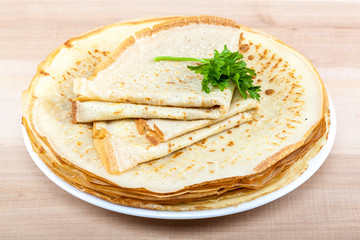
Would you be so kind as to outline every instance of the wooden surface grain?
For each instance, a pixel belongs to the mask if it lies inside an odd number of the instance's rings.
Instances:
[[[360,239],[360,72],[360,3],[356,1],[265,1],[141,1],[8,1],[0,0],[0,103],[1,114],[0,135],[0,239],[241,239]],[[27,88],[38,64],[55,48],[68,39],[97,27],[123,20],[142,17],[176,15],[196,15],[201,14],[217,15],[231,18],[242,24],[269,32],[305,55],[317,68],[335,105],[338,121],[336,142],[325,163],[313,177],[295,191],[276,201],[253,210],[225,217],[201,220],[177,221],[145,219],[116,213],[95,207],[72,196],[55,185],[33,163],[24,146],[20,129],[20,96],[22,91]]]

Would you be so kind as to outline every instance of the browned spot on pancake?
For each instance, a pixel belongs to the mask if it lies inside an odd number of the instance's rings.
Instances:
[[[294,129],[295,127],[288,123],[286,124],[288,128]]]
[[[266,95],[272,95],[275,91],[276,90],[271,89],[267,89],[265,92]]]
[[[40,74],[41,75],[49,76],[50,74],[42,70],[39,72]]]
[[[66,41],[64,44],[65,47],[68,48],[72,48],[73,46],[70,41]]]
[[[238,44],[239,42],[239,47],[240,47],[243,40],[244,40],[243,36],[243,32],[241,32],[239,37],[239,41]]]
[[[188,170],[195,166],[193,163],[192,165],[187,167],[185,170]]]
[[[221,149],[223,153],[225,150],[224,148]]]
[[[265,58],[266,58],[268,51],[266,48],[263,53],[263,54],[260,55],[260,60],[264,59]]]
[[[234,143],[235,142],[231,141],[226,145],[230,147],[234,145]]]
[[[240,34],[240,39],[239,37],[240,41],[244,40],[243,34],[244,35],[242,31]]]
[[[184,153],[181,151],[180,152],[176,152],[173,156],[172,158],[175,158],[181,155],[182,154]]]
[[[120,111],[116,111],[112,114],[116,115],[120,114],[124,111],[122,110],[118,110]]]
[[[247,44],[242,44],[242,46],[241,44],[239,48],[241,52],[247,52],[249,50],[250,46]]]
[[[248,58],[249,60],[253,60],[254,58],[254,56],[253,55],[249,55]]]
[[[263,80],[259,79],[258,78],[257,83],[261,83],[262,81]]]
[[[77,120],[76,114],[77,110],[76,102],[74,101],[71,102],[72,106],[72,121],[75,123],[79,122]]]
[[[170,154],[171,150],[171,143],[169,141],[168,146],[168,151]]]
[[[228,129],[227,133],[230,134],[233,132],[229,130]]]
[[[273,54],[271,58],[271,62],[272,61],[275,59],[275,55],[277,54]]]

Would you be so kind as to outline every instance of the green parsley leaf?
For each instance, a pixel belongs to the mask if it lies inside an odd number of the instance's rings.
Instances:
[[[187,66],[190,70],[203,75],[204,77],[202,84],[202,90],[209,94],[210,91],[209,84],[214,87],[218,87],[222,92],[227,87],[229,87],[229,80],[233,81],[236,85],[240,92],[241,96],[245,99],[249,96],[254,99],[260,100],[260,95],[257,93],[261,91],[260,86],[253,86],[253,79],[256,75],[255,70],[245,67],[248,65],[243,60],[243,55],[238,52],[230,52],[225,44],[223,51],[219,53],[216,49],[213,58],[195,58],[181,57],[163,56],[155,57],[153,61],[191,61],[200,62],[201,64],[194,66]]]

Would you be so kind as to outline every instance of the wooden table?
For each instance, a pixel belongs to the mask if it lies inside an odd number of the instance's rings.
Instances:
[[[360,52],[360,3],[353,1],[292,2],[278,1],[269,2],[209,1],[113,1],[109,2],[88,0],[80,1],[11,1],[1,0],[0,5],[0,106],[1,112],[0,137],[0,239],[134,239],[241,239],[360,239]],[[313,177],[298,189],[278,200],[259,208],[230,216],[211,219],[186,221],[153,220],[129,216],[108,211],[91,205],[70,195],[51,182],[34,164],[24,146],[20,129],[20,93],[27,88],[39,62],[43,60],[51,50],[70,38],[100,26],[131,18],[172,15],[196,15],[200,14],[218,15],[231,18],[242,24],[269,32],[305,55],[317,68],[335,105],[338,119],[337,138],[330,155],[325,163]]]

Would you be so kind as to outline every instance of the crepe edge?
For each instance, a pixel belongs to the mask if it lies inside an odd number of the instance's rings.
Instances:
[[[151,36],[154,34],[164,30],[168,30],[172,28],[186,26],[192,24],[202,24],[217,25],[236,28],[240,29],[242,25],[238,25],[235,21],[226,18],[206,15],[202,15],[200,16],[187,16],[174,19],[170,19],[170,21],[163,22],[155,25],[151,28],[146,28],[139,31],[134,34],[136,36],[130,36],[124,41],[115,50],[110,56],[110,58],[106,61],[104,61],[95,67],[93,74],[88,78],[89,81],[93,80],[99,72],[105,69],[111,65],[124,51],[132,45],[138,40],[142,38]]]
[[[86,39],[91,36],[96,35],[116,26],[127,25],[136,25],[151,22],[162,21],[166,21],[178,18],[183,16],[164,16],[166,17],[144,18],[136,19],[128,21],[121,21],[113,24],[102,26],[73,38],[66,41],[54,50],[47,56],[45,60],[41,62],[37,67],[37,71],[31,81],[27,90],[31,93],[37,81],[40,76],[46,76],[51,75],[45,71],[45,67],[51,64],[53,59],[60,51],[65,48],[71,48],[74,46],[73,42]]]

